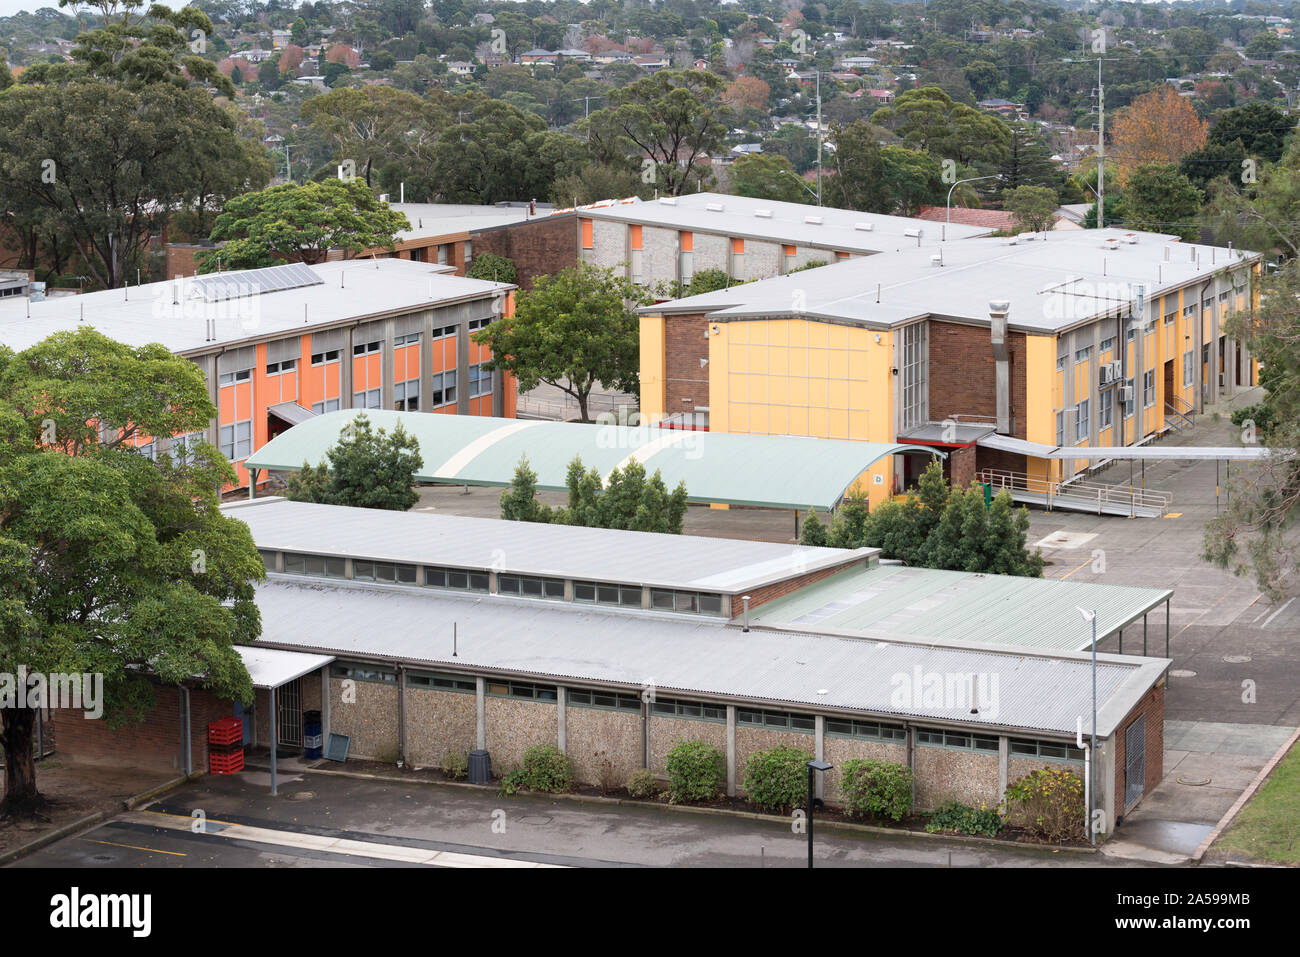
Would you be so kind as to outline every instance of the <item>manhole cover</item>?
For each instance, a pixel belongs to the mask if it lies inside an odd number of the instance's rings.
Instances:
[[[1197,673],[1194,671],[1182,669],[1172,670],[1169,673],[1171,677],[1180,678],[1186,678],[1195,677]]]
[[[553,820],[548,816],[528,816],[518,819],[518,823],[541,826],[548,824]]]
[[[289,794],[289,799],[295,801],[306,801],[314,799],[315,793],[311,791],[300,791]]]
[[[1230,655],[1228,656],[1224,656],[1223,661],[1227,663],[1246,663],[1252,661],[1252,657],[1248,655]]]
[[[105,854],[97,854],[92,857],[92,860],[99,862],[111,862],[116,859],[114,856]]]
[[[1176,780],[1181,784],[1196,787],[1208,785],[1212,780],[1208,778],[1198,778],[1180,777]]]

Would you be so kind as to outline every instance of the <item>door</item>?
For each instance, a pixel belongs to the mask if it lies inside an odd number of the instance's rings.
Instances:
[[[279,745],[295,747],[302,747],[302,719],[300,685],[300,679],[296,679],[280,687],[277,692],[277,736]]]
[[[1145,780],[1145,715],[1134,720],[1125,731],[1125,790],[1124,807],[1126,811],[1143,795]]]
[[[253,730],[252,723],[252,709],[245,709],[241,702],[236,701],[233,705],[233,716],[241,721],[242,731],[242,746],[246,748],[251,746]]]
[[[1176,395],[1174,385],[1174,364],[1172,359],[1164,361],[1163,373],[1164,403],[1166,408],[1175,405],[1173,398]]]

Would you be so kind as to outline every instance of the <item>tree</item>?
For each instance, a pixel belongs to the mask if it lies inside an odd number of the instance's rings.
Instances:
[[[1176,232],[1186,240],[1196,239],[1199,229],[1191,220],[1199,214],[1204,198],[1200,191],[1173,164],[1140,164],[1131,174],[1125,186],[1126,214],[1126,225],[1155,232]]]
[[[872,117],[873,122],[887,127],[899,136],[906,147],[927,152],[938,158],[951,160],[963,166],[977,162],[998,163],[1004,158],[1010,139],[1010,131],[1006,123],[997,117],[955,101],[939,87],[930,86],[904,92],[895,99],[892,105],[877,111]]]
[[[1120,179],[1123,183],[1143,162],[1177,164],[1184,156],[1204,146],[1207,140],[1207,124],[1200,118],[1187,98],[1180,96],[1172,86],[1165,84],[1150,92],[1138,97],[1120,114],[1112,130],[1112,151]]]
[[[532,289],[519,292],[514,314],[492,323],[472,336],[474,342],[490,346],[493,356],[487,367],[503,369],[516,377],[521,391],[529,391],[544,381],[577,400],[582,421],[589,421],[588,399],[597,382],[624,392],[637,392],[639,367],[639,321],[630,304],[645,304],[649,301],[644,289],[608,270],[581,263],[554,275],[537,277]]]
[[[406,511],[420,499],[413,478],[423,464],[418,440],[406,432],[399,422],[390,435],[384,428],[374,429],[366,415],[362,412],[342,428],[338,442],[325,452],[325,460],[314,467],[305,462],[300,472],[290,476],[287,495],[290,500],[355,507]]]
[[[220,512],[219,489],[235,477],[230,465],[212,446],[200,444],[185,464],[164,455],[153,461],[130,448],[138,439],[204,429],[215,412],[199,368],[159,344],[131,348],[86,327],[52,336],[19,354],[0,348],[0,671],[103,676],[104,717],[114,728],[154,707],[152,677],[164,686],[192,681],[197,674],[215,695],[251,703],[253,687],[233,645],[255,639],[261,626],[251,584],[266,574],[246,525]],[[35,710],[5,706],[0,712],[5,764],[5,796],[0,816],[32,815],[43,807],[32,759]]]
[[[769,85],[761,79],[753,76],[742,75],[728,85],[722,95],[722,102],[735,113],[739,114],[748,109],[766,111],[770,92]]]
[[[687,490],[682,482],[670,493],[658,471],[648,479],[643,465],[634,460],[621,469],[614,468],[604,483],[597,469],[586,470],[580,458],[575,458],[566,469],[567,506],[555,510],[536,501],[536,475],[529,467],[526,459],[522,459],[517,467],[511,486],[503,492],[500,500],[503,519],[674,534],[681,534],[687,507]]]
[[[832,130],[836,148],[833,161],[835,173],[824,185],[825,200],[828,205],[873,212],[909,215],[917,211],[920,206],[943,200],[946,191],[939,162],[933,155],[897,146],[879,146],[872,125],[859,120],[847,128]]]
[[[340,89],[316,96],[304,103],[301,110],[302,117],[335,147],[335,159],[352,161],[368,186],[373,185],[372,179],[375,168],[405,160],[418,148],[421,137],[431,139],[446,120],[445,112],[436,101],[427,101],[414,94],[382,85]]]
[[[1239,141],[1245,154],[1258,160],[1275,162],[1281,158],[1287,140],[1295,125],[1286,115],[1270,104],[1257,101],[1253,101],[1243,106],[1225,110],[1216,116],[1208,135],[1208,143],[1223,146]]]
[[[537,501],[537,474],[530,469],[527,458],[521,458],[516,468],[511,484],[500,496],[501,518],[505,520],[550,523],[553,519],[553,509]]]
[[[1024,230],[1038,232],[1050,228],[1059,204],[1056,191],[1044,187],[1025,185],[1003,191],[1004,207],[1015,215],[1018,225]]]
[[[731,191],[736,195],[778,201],[797,203],[806,203],[813,198],[795,172],[789,160],[780,155],[750,154],[738,158],[730,168]]]
[[[1216,239],[1221,242],[1232,242],[1238,247],[1279,254],[1289,258],[1300,256],[1300,152],[1294,140],[1279,163],[1264,166],[1255,184],[1242,184],[1236,177],[1222,178],[1212,184],[1210,209],[1215,222]]]
[[[1262,366],[1260,380],[1265,389],[1264,401],[1250,413],[1252,421],[1238,421],[1245,443],[1261,443],[1271,450],[1269,457],[1250,471],[1245,478],[1233,479],[1226,506],[1207,525],[1204,538],[1204,558],[1241,576],[1252,572],[1260,588],[1275,601],[1294,591],[1294,573],[1300,553],[1293,530],[1300,508],[1300,378],[1300,267],[1294,260],[1263,281],[1258,308],[1234,315],[1228,321],[1228,334],[1242,338]]]
[[[1013,189],[1024,185],[1050,187],[1055,191],[1061,184],[1062,176],[1039,132],[1029,124],[1019,121],[1011,125],[1006,156],[1000,164],[998,171],[1003,189]]]
[[[404,215],[379,202],[363,183],[329,179],[302,185],[284,184],[230,199],[216,220],[209,239],[226,244],[222,248],[200,254],[196,259],[202,272],[213,271],[219,268],[258,268],[285,262],[323,263],[329,250],[341,248],[352,254],[374,247],[393,248],[397,231],[411,228]]]
[[[466,271],[466,277],[471,278],[513,284],[517,283],[517,273],[515,265],[509,258],[491,253],[478,253],[474,257],[470,266]]]
[[[807,546],[824,547],[828,545],[828,532],[826,526],[817,515],[815,509],[809,508],[804,524],[800,533],[800,544]]]
[[[1003,81],[1003,71],[997,64],[984,60],[976,60],[968,64],[964,69],[964,76],[976,98],[982,100],[999,90]]]

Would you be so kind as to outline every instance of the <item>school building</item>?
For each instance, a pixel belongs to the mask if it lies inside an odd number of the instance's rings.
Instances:
[[[641,412],[661,424],[732,432],[930,444],[949,451],[949,476],[962,484],[992,470],[1019,488],[1057,485],[1096,465],[1100,455],[1082,450],[1134,446],[1182,425],[1220,396],[1256,383],[1257,365],[1244,344],[1225,330],[1226,319],[1252,305],[1259,254],[1177,241],[1177,236],[1083,229],[1008,238],[973,238],[929,248],[902,249],[646,307],[641,310]],[[868,484],[873,504],[910,485],[923,461],[896,459],[878,463]]]
[[[250,744],[300,746],[304,711],[320,711],[326,734],[348,735],[350,757],[422,767],[439,766],[449,753],[485,749],[498,775],[520,761],[528,746],[551,743],[570,755],[581,783],[622,782],[639,767],[666,775],[666,755],[677,740],[706,740],[726,755],[726,792],[742,795],[747,760],[758,750],[789,744],[838,766],[852,757],[905,763],[916,773],[916,807],[928,810],[947,800],[994,804],[1011,782],[1038,767],[1066,767],[1084,776],[1080,730],[1092,727],[1091,663],[1077,648],[1086,627],[1073,606],[1095,608],[1100,637],[1131,625],[1170,599],[1169,591],[955,573],[918,582],[895,570],[874,582],[890,615],[824,629],[816,619],[842,611],[839,595],[788,620],[761,621],[765,610],[787,607],[817,589],[883,572],[874,549],[844,550],[323,506],[268,498],[227,505],[227,513],[247,523],[269,574],[256,591],[264,631],[257,644],[240,649],[259,689],[252,711],[241,710]],[[1113,827],[1161,779],[1166,658],[1100,654],[1097,663],[1098,804]],[[200,722],[223,708],[194,690],[119,733],[76,715],[57,714],[59,747],[90,757],[204,767]],[[837,769],[819,785],[828,802],[839,799]],[[1022,609],[1045,613],[1055,628],[1038,628]],[[964,609],[981,627],[961,628],[958,612]]]
[[[240,487],[249,484],[243,462],[275,436],[315,416],[339,409],[395,409],[464,415],[513,416],[518,393],[512,376],[483,369],[491,350],[471,341],[470,335],[513,309],[513,286],[452,275],[452,266],[388,258],[226,272],[35,302],[23,297],[0,298],[0,342],[18,352],[56,333],[85,325],[133,347],[158,342],[202,368],[217,412],[206,431],[183,436],[143,438],[137,443],[147,455],[184,455],[189,445],[203,439],[218,447],[236,467]]]

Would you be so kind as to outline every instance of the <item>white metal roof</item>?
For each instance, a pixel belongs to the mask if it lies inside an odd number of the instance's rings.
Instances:
[[[311,504],[275,498],[247,500],[222,506],[227,514],[247,523],[258,549],[353,557],[376,560],[607,582],[732,593],[828,568],[865,561],[879,549],[834,549],[751,541],[484,519],[424,512],[405,512]]]
[[[333,655],[313,654],[275,649],[258,645],[236,645],[236,649],[256,688],[271,689],[280,687],[298,678],[317,670],[335,660]]]
[[[256,587],[265,644],[322,651],[342,657],[400,661],[450,669],[634,688],[651,684],[660,696],[699,695],[735,698],[793,708],[841,710],[988,727],[1073,735],[1078,717],[1091,713],[1091,669],[1086,655],[878,640],[752,630],[715,622],[694,622],[635,613],[606,613],[562,603],[463,596],[427,590],[361,586],[353,583],[297,583],[277,577]],[[1098,655],[1098,734],[1109,736],[1169,666],[1169,660]],[[910,693],[929,676],[983,676],[993,705],[972,716],[964,703],[946,707]]]
[[[391,258],[379,258],[329,262],[306,267],[323,279],[321,284],[213,302],[193,296],[190,282],[167,281],[30,303],[21,297],[0,299],[0,343],[20,352],[55,333],[86,325],[133,347],[158,342],[177,354],[203,354],[231,345],[317,330],[321,327],[369,317],[408,313],[472,299],[489,299],[515,286],[448,275],[448,267]],[[241,271],[229,271],[221,276],[237,284]],[[215,340],[208,336],[208,320],[215,322]]]
[[[1039,458],[1104,460],[1109,459],[1160,460],[1265,460],[1274,452],[1287,455],[1287,450],[1272,449],[1262,446],[1232,446],[1220,447],[1198,446],[1161,446],[1150,444],[1127,446],[1070,446],[1062,447],[1030,442],[1001,434],[988,434],[978,438],[975,443],[981,447]]]
[[[462,233],[474,230],[514,224],[547,215],[552,210],[548,204],[539,204],[536,213],[530,217],[528,207],[504,207],[492,205],[412,203],[389,203],[392,210],[405,214],[412,229],[399,231],[395,236],[399,243],[417,239]]]

